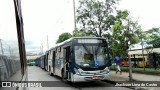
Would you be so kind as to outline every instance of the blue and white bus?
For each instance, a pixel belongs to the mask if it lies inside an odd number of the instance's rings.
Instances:
[[[51,75],[55,75],[61,77],[62,77],[62,79],[66,81],[77,82],[91,81],[98,80],[104,80],[108,77],[109,71],[109,66],[111,65],[109,57],[109,52],[107,47],[107,43],[105,39],[104,38],[96,37],[73,37],[63,42],[58,44],[54,47],[48,50],[46,53],[48,64],[47,63],[49,74]]]

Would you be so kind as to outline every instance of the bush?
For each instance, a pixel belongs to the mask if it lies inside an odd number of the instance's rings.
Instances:
[[[160,75],[160,70],[156,70],[148,68],[147,69],[146,67],[144,72],[144,68],[133,68],[132,66],[132,72],[137,73],[149,74]],[[121,67],[121,70],[124,71],[128,72],[129,71],[129,67]],[[115,70],[117,69],[113,66],[111,66],[110,68],[111,70]]]

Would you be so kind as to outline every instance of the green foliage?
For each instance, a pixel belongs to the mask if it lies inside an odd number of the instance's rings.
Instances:
[[[73,35],[69,33],[65,32],[67,33],[61,33],[63,34],[59,35],[59,37],[57,41],[57,43],[63,42],[64,41],[72,37],[79,37],[90,36],[94,36],[92,34],[88,33],[83,30],[79,31],[73,31]]]
[[[115,20],[115,18],[111,13],[116,10],[115,4],[117,4],[119,0],[80,0],[80,6],[77,10],[77,16],[76,21],[79,23],[80,27],[79,29],[81,30],[82,29],[86,31],[88,33],[92,33],[92,35],[94,35],[98,37],[100,37],[104,35],[105,34],[104,32],[111,29],[111,25],[113,25]]]
[[[73,33],[72,37],[80,37],[91,36],[95,36],[91,33],[85,32],[86,31],[82,29],[79,31],[73,31]]]
[[[117,12],[116,21],[113,27],[112,34],[113,39],[112,46],[112,50],[114,55],[118,54],[117,53],[121,54],[122,57],[125,57],[126,55],[126,50],[130,48],[128,47],[132,45],[137,43],[140,42],[140,36],[142,35],[142,31],[140,25],[138,25],[138,22],[132,20],[129,16],[129,12],[126,10],[123,11],[119,11]],[[130,42],[130,45],[129,44],[128,42]]]
[[[57,41],[57,43],[63,42],[64,41],[72,37],[73,36],[69,33],[61,33],[63,34],[59,35],[59,37]]]
[[[117,16],[115,17],[119,20],[122,20],[127,18],[129,16],[129,12],[126,10],[123,11],[119,10],[117,12]]]
[[[148,68],[146,68],[145,72],[143,68],[132,68],[132,72],[135,73],[133,72],[146,74],[156,75],[160,75],[160,70],[156,70]],[[124,71],[129,71],[129,67],[121,67],[121,70]],[[115,70],[117,69],[113,67],[115,66],[111,66],[110,68],[111,70]]]
[[[146,37],[147,38],[144,38],[147,44],[150,45],[151,45],[156,48],[156,47],[160,47],[160,28],[153,28],[149,30],[144,32],[144,33]]]

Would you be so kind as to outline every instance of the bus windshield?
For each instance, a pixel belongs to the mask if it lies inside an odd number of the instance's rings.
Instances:
[[[75,61],[78,66],[85,67],[95,67],[104,66],[106,63],[107,56],[106,47],[103,47],[99,45],[100,46],[96,45],[98,46],[93,46],[79,45],[81,46],[76,46],[74,47],[75,51]]]

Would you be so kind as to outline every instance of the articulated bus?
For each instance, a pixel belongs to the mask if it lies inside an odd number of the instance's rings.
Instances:
[[[40,57],[37,57],[35,60],[35,66],[39,66],[40,68],[41,64],[41,60]]]
[[[45,56],[48,54],[45,54],[41,55],[41,56],[36,58],[35,61],[35,65],[38,66],[47,71],[48,69],[48,59],[47,58],[49,57]]]
[[[104,80],[108,77],[109,71],[109,67],[111,64],[108,49],[106,40],[102,38],[96,37],[74,37],[65,41],[46,51],[46,55],[48,63],[47,64],[48,68],[46,69],[48,70],[50,75],[55,75],[63,78],[61,79],[65,81],[77,82],[81,82],[99,80]]]
[[[45,56],[48,54],[45,54],[41,55],[41,56],[36,58],[35,61],[35,65],[40,67],[45,70],[48,70],[48,59],[47,58],[49,57]]]

